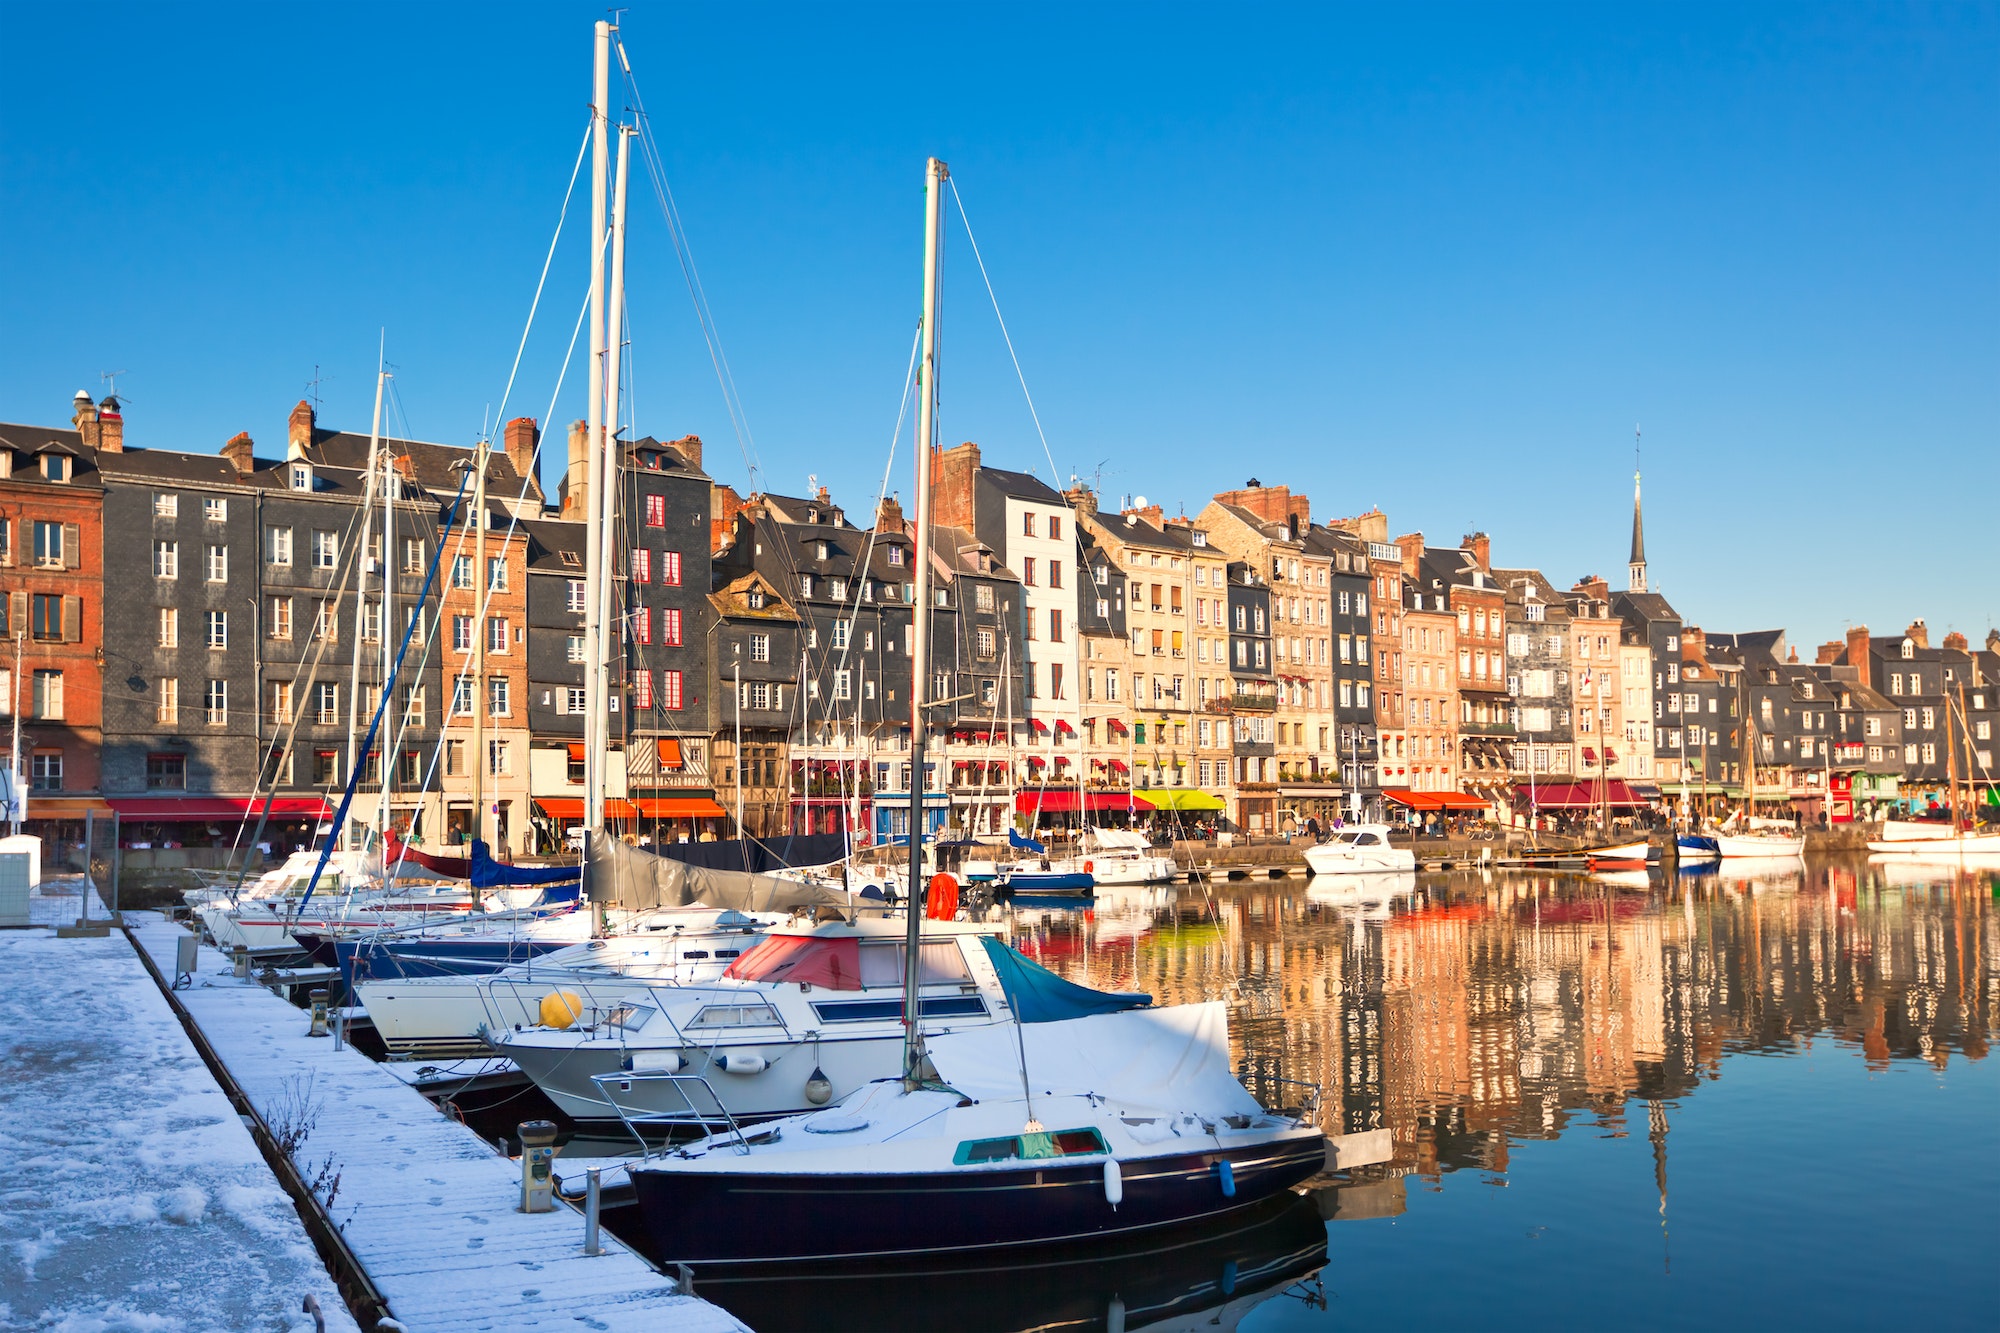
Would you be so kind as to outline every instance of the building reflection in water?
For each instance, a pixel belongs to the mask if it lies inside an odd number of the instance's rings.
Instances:
[[[1396,1152],[1390,1172],[1432,1178],[1459,1167],[1504,1173],[1513,1141],[1554,1138],[1579,1121],[1598,1133],[1651,1137],[1665,1225],[1666,1147],[1672,1104],[1725,1073],[1729,1054],[1797,1051],[1828,1040],[1878,1068],[1898,1060],[1983,1059],[1996,1007],[1994,876],[1930,867],[1813,862],[1805,870],[1599,879],[1556,874],[1459,873],[1377,884],[1290,880],[1105,893],[1091,912],[1016,911],[1017,945],[1063,975],[1104,988],[1149,990],[1162,1004],[1221,998],[1231,1004],[1232,1040],[1252,1091],[1271,1105],[1297,1105],[1304,1084],[1324,1087],[1323,1125],[1332,1134],[1389,1128]]]

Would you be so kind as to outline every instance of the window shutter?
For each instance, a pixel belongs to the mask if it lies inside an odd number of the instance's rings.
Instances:
[[[82,637],[82,598],[78,596],[64,596],[62,600],[62,641],[66,643],[80,642]]]
[[[63,529],[64,568],[72,569],[81,567],[81,550],[80,525],[65,523]]]
[[[15,634],[26,634],[30,610],[29,593],[22,591],[13,591],[8,594],[9,598],[9,632]]]

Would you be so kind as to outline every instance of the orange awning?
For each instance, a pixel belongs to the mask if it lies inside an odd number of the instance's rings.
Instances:
[[[714,800],[706,797],[666,797],[662,798],[608,798],[605,802],[606,820],[661,819],[693,819],[726,817],[727,812]],[[581,798],[559,797],[537,797],[534,802],[550,817],[559,820],[578,820],[584,816],[584,802]]]
[[[560,820],[571,819],[582,819],[584,812],[584,802],[581,798],[559,797],[538,797],[533,800],[549,818]]]
[[[659,738],[656,744],[658,762],[662,768],[679,769],[684,765],[679,740],[674,738]]]
[[[580,763],[585,761],[585,746],[580,743],[572,743],[567,746],[569,762]]]

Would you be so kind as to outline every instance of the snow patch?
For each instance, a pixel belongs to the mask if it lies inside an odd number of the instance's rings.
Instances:
[[[208,1207],[208,1197],[204,1191],[192,1185],[185,1185],[167,1193],[161,1205],[161,1213],[168,1221],[184,1225],[196,1224],[201,1221]]]

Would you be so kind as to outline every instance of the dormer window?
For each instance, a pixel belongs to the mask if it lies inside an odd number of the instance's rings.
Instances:
[[[749,608],[753,610],[761,610],[765,608],[766,602],[765,593],[759,589],[752,589],[747,594],[746,601]]]
[[[1205,547],[1207,544],[1206,532],[1197,530],[1191,533],[1192,545],[1196,547]]]
[[[1914,643],[1911,639],[1906,637],[1902,642],[1901,647],[1901,657],[1905,660],[1913,659],[1914,655]]]
[[[289,477],[289,487],[294,491],[311,492],[314,488],[313,468],[303,463],[294,463],[290,466]]]
[[[50,452],[41,455],[41,474],[44,480],[52,482],[67,482],[70,478],[69,459],[60,453]]]
[[[887,546],[887,563],[892,566],[901,566],[904,562],[903,548],[894,544]]]
[[[825,561],[829,558],[830,546],[827,541],[821,540],[816,543],[816,558],[820,561]]]
[[[562,565],[571,568],[582,568],[582,561],[579,553],[565,550],[559,553]]]

